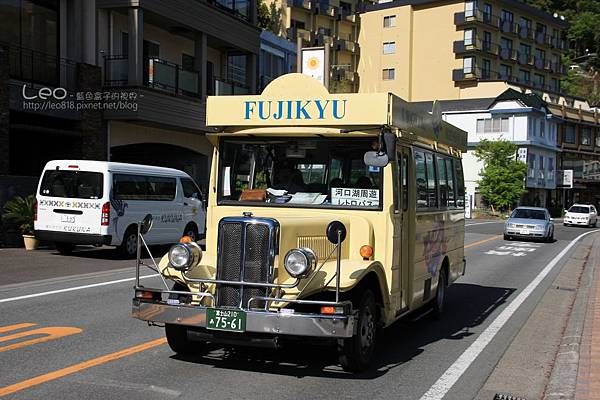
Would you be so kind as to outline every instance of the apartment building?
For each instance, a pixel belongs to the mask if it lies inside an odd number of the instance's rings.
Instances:
[[[174,167],[188,172],[203,186],[207,185],[212,147],[206,138],[205,113],[205,96],[254,93],[258,90],[260,39],[261,30],[257,28],[255,2],[248,0],[85,0],[21,0],[13,2],[0,2],[0,206],[14,194],[32,194],[43,166],[50,159],[77,158],[131,162]]]
[[[273,0],[281,13],[281,34],[297,44],[298,37],[302,39],[302,47],[330,46],[330,92],[356,92],[358,88],[358,78],[356,74],[360,52],[358,44],[359,20],[358,12],[363,8],[363,0]]]
[[[449,1],[397,0],[367,6],[361,17],[361,28],[359,38],[361,53],[358,72],[361,79],[360,92],[390,91],[409,101],[495,97],[511,86],[529,89],[552,96],[550,100],[559,101],[560,80],[567,72],[560,60],[567,45],[565,38],[566,22],[517,0],[453,0]]]
[[[260,36],[261,44],[260,42],[259,83],[259,92],[261,92],[271,81],[280,76],[292,72],[296,72],[297,45],[286,38],[279,36],[272,32],[263,29]]]

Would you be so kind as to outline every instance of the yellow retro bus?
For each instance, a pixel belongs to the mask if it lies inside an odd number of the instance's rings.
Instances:
[[[436,314],[443,311],[447,286],[464,273],[464,188],[461,153],[466,151],[466,133],[442,121],[439,111],[421,113],[400,98],[388,93],[358,94],[330,94],[318,81],[300,74],[288,74],[273,81],[260,95],[208,97],[207,125],[216,128],[210,139],[214,147],[209,187],[205,252],[197,243],[183,238],[156,266],[164,283],[162,288],[141,287],[139,257],[133,309],[134,318],[164,325],[169,346],[177,353],[201,353],[205,342],[274,346],[295,338],[319,338],[338,342],[340,364],[350,372],[369,368],[379,330],[419,307],[432,307]],[[151,226],[149,218],[140,225],[142,235]]]

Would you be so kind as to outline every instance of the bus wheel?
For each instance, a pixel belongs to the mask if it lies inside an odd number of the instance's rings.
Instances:
[[[71,254],[75,247],[75,245],[70,243],[56,242],[55,247],[58,252],[63,255],[67,255]]]
[[[125,234],[124,234],[122,242],[118,249],[121,254],[125,257],[130,258],[137,256],[137,233],[136,228],[132,226],[126,230]]]
[[[436,296],[434,300],[433,309],[434,315],[436,318],[440,318],[444,311],[446,300],[447,276],[446,269],[442,268],[439,274],[439,278],[436,292]]]
[[[206,343],[201,342],[191,341],[188,337],[188,328],[182,325],[170,324],[165,324],[165,333],[169,347],[176,353],[182,355],[192,355],[201,353]],[[174,293],[169,295],[169,299],[177,299],[182,303],[187,303],[189,300],[189,296]],[[179,283],[175,283],[172,290],[177,291],[188,291],[187,287]]]
[[[359,305],[358,318],[356,322],[357,326],[356,334],[350,338],[344,339],[340,342],[339,351],[339,361],[344,370],[351,372],[360,372],[366,370],[369,366],[374,353],[377,335],[378,327],[376,315],[376,307],[375,298],[372,291],[367,289],[362,295]]]

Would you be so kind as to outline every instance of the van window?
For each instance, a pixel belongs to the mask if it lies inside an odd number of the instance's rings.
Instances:
[[[176,178],[142,176],[125,174],[115,174],[113,177],[113,197],[118,200],[141,200],[168,201],[175,199],[176,183]]]
[[[202,200],[202,197],[200,189],[197,186],[191,179],[183,178],[181,180],[184,196],[184,197],[189,198],[195,197],[201,200]]]
[[[49,170],[44,173],[40,187],[40,195],[45,196],[69,198],[88,199],[98,199],[103,197],[103,174],[98,172],[78,171],[54,170]]]

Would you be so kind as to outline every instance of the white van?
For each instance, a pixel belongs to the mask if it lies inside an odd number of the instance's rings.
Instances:
[[[36,213],[34,226],[37,238],[55,243],[59,253],[69,253],[77,244],[118,246],[120,251],[126,256],[134,256],[137,250],[137,223],[148,214],[153,215],[153,228],[145,237],[148,244],[168,244],[177,242],[184,234],[196,240],[205,232],[205,206],[200,189],[188,174],[175,169],[113,162],[78,160],[54,160],[47,163],[39,183],[36,198]]]

